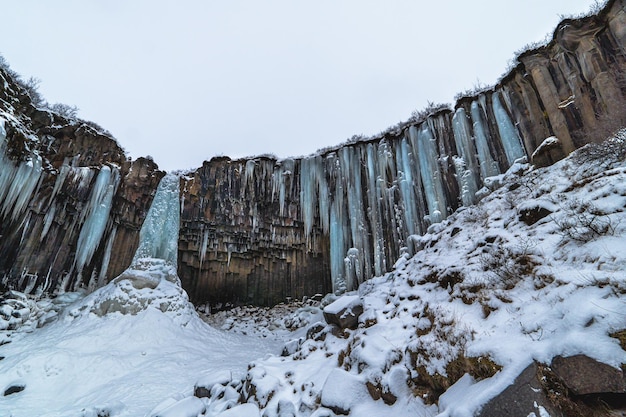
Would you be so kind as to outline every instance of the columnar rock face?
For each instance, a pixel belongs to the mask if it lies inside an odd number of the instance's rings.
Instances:
[[[363,280],[390,270],[398,256],[416,251],[411,236],[421,234],[461,206],[473,203],[486,178],[503,172],[521,157],[528,157],[537,165],[549,165],[587,142],[599,140],[626,123],[626,0],[611,0],[599,15],[560,23],[549,45],[522,53],[516,66],[495,87],[472,93],[458,100],[454,109],[444,109],[370,139],[329,149],[304,158],[278,160],[266,157],[231,160],[223,156],[204,163],[202,167],[181,178],[181,224],[179,244],[179,276],[194,302],[275,304],[288,298],[356,288]],[[137,244],[139,229],[162,174],[150,160],[127,161],[117,143],[84,123],[70,122],[51,112],[34,109],[25,93],[0,72],[6,81],[0,91],[3,124],[0,169],[0,274],[6,284],[19,289],[68,290],[84,285],[98,286],[128,267]]]
[[[374,139],[337,147],[306,158],[281,160],[258,158],[232,161],[227,158],[215,158],[185,179],[180,247],[180,275],[195,301],[272,303],[317,292],[352,289],[365,279],[386,273],[403,252],[413,252],[410,235],[425,233],[429,225],[446,217],[460,206],[472,204],[485,178],[503,172],[517,159],[527,155],[536,165],[549,165],[589,141],[598,140],[625,123],[626,15],[623,1],[611,1],[599,16],[561,22],[548,46],[522,54],[516,67],[495,87],[458,100],[454,109],[444,110]],[[539,148],[546,138],[554,136],[559,139]]]

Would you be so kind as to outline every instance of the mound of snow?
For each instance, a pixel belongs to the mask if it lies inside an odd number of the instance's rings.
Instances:
[[[181,401],[192,394],[198,375],[228,369],[237,377],[245,375],[246,363],[269,352],[279,352],[280,346],[276,341],[225,333],[209,326],[200,319],[180,286],[174,269],[163,260],[145,259],[104,287],[66,307],[58,320],[29,333],[12,334],[7,344],[0,346],[0,394],[10,387],[23,386],[23,391],[0,397],[0,411],[14,417],[114,416],[136,417],[146,415],[167,398],[178,404],[164,415],[197,415],[204,406],[200,399]]]

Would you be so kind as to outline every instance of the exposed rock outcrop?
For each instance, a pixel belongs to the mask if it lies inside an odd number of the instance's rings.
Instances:
[[[47,292],[72,290],[84,286],[98,287],[104,284],[110,276],[117,276],[129,265],[138,242],[138,233],[150,205],[155,189],[162,174],[155,163],[144,158],[129,162],[117,142],[92,124],[78,120],[69,120],[46,109],[38,109],[33,106],[27,93],[8,71],[0,70],[0,176],[1,209],[0,214],[0,274],[3,285],[28,292]]]

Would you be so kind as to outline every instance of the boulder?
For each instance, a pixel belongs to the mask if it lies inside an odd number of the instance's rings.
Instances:
[[[363,303],[359,296],[355,295],[343,296],[324,308],[323,312],[324,318],[328,324],[334,324],[343,329],[349,328],[354,330],[358,325],[358,318],[363,312]]]
[[[162,410],[151,415],[155,417],[196,417],[206,411],[206,408],[203,401],[193,395],[176,402]]]
[[[353,408],[358,404],[368,400],[370,396],[366,387],[365,382],[358,376],[345,371],[341,369],[334,369],[328,376],[323,386],[321,394],[321,405],[331,410],[338,415],[350,415]]]
[[[517,377],[513,383],[498,395],[490,400],[479,412],[475,417],[528,417],[529,415],[542,416],[547,414],[553,417],[558,417],[563,415],[555,410],[544,393],[538,377],[538,368],[537,364],[533,362]]]
[[[560,140],[553,136],[552,136],[545,139],[537,148],[533,153],[531,157],[531,163],[538,168],[549,166],[562,159],[567,155]]]
[[[222,412],[216,416],[220,417],[258,417],[261,415],[258,407],[254,404],[248,403],[244,403],[246,404],[241,404]]]
[[[622,370],[597,361],[585,355],[575,355],[567,357],[558,356],[554,358],[551,364],[552,371],[558,376],[566,387],[575,395],[602,394],[621,394],[626,393],[626,384]]]
[[[25,389],[25,385],[12,385],[8,387],[7,387],[4,392],[4,396],[8,396],[13,394],[18,393],[24,390]]]
[[[519,220],[530,226],[534,224],[540,220],[552,214],[552,211],[546,207],[541,205],[527,205],[518,209],[519,216]]]
[[[227,385],[232,379],[232,374],[230,370],[222,370],[208,373],[200,378],[196,383],[194,389],[194,395],[199,398],[206,397],[211,397],[211,392],[212,388],[216,385]]]

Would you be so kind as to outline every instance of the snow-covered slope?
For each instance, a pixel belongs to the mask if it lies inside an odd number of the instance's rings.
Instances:
[[[245,380],[231,382],[248,402],[257,403],[267,416],[275,416],[292,404],[298,415],[332,415],[349,411],[350,415],[402,416],[416,415],[469,416],[510,384],[533,361],[547,364],[557,355],[569,356],[581,353],[617,368],[626,361],[626,353],[610,334],[625,328],[626,302],[626,213],[626,135],[603,144],[589,146],[549,168],[539,169],[518,162],[504,175],[490,179],[480,204],[460,210],[444,222],[431,226],[427,235],[413,239],[417,254],[399,259],[394,272],[367,282],[358,289],[365,308],[356,330],[338,330],[329,325],[310,328],[308,339],[301,339],[291,355],[255,361]]]
[[[508,386],[532,361],[548,364],[557,355],[568,356],[581,353],[615,368],[626,362],[626,353],[611,334],[625,328],[626,304],[626,133],[604,144],[588,146],[551,167],[539,169],[518,162],[503,176],[490,178],[478,204],[460,210],[443,222],[432,226],[424,236],[415,236],[392,272],[364,283],[356,293],[364,307],[356,330],[342,329],[321,322],[321,312],[314,301],[290,314],[286,305],[274,310],[242,308],[210,317],[209,322],[219,323],[219,330],[206,324],[193,309],[168,262],[146,259],[106,286],[85,297],[67,294],[55,301],[16,300],[2,304],[1,316],[16,316],[3,322],[19,329],[2,332],[0,355],[0,391],[25,389],[0,397],[0,415],[27,416],[247,416],[333,416],[344,413],[354,416],[471,416],[484,404]],[[292,340],[283,345],[275,340],[285,335]],[[335,299],[327,297],[321,307]]]

